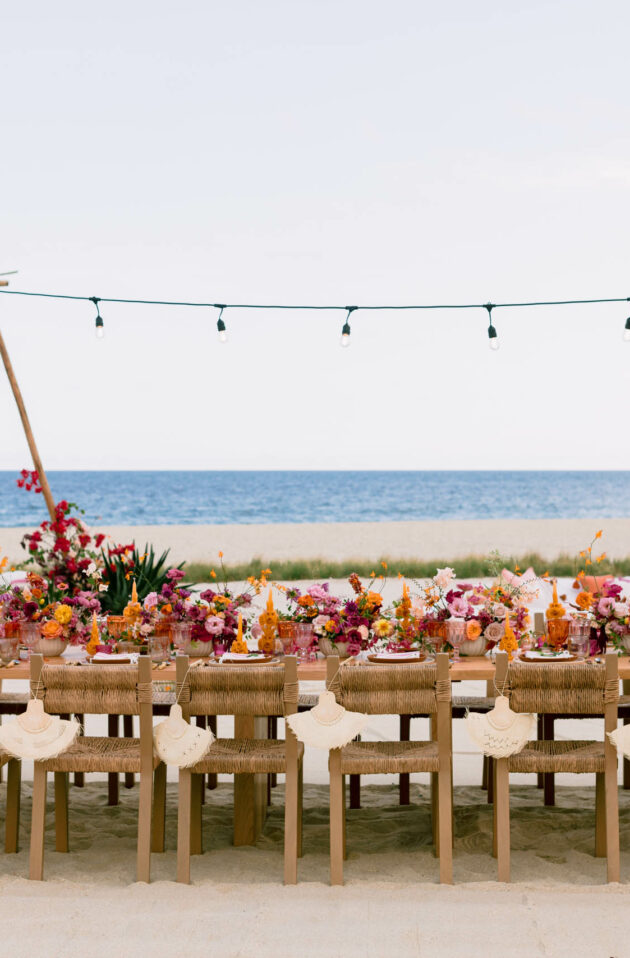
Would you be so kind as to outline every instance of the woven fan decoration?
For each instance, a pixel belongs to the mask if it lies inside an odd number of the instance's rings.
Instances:
[[[324,690],[319,697],[318,704],[309,711],[287,716],[286,721],[298,740],[309,746],[326,750],[339,748],[356,738],[368,723],[369,717],[363,713],[350,712],[336,702],[334,693]]]
[[[509,700],[506,696],[497,696],[494,708],[487,713],[469,713],[466,717],[466,726],[471,739],[481,750],[484,755],[495,758],[503,758],[520,752],[531,737],[535,727],[535,715],[527,713],[516,713],[510,709]]]
[[[202,759],[214,741],[214,735],[210,730],[191,725],[184,720],[180,704],[172,704],[168,718],[154,727],[153,734],[154,751],[160,760],[166,764],[184,768],[191,766]]]
[[[630,725],[626,726],[622,726],[607,734],[610,740],[621,755],[626,758],[630,758]]]
[[[43,703],[40,699],[32,699],[27,704],[26,711],[11,721],[0,726],[0,747],[15,758],[41,761],[57,757],[72,746],[80,732],[82,726],[75,720],[68,720],[47,714],[44,710]]]

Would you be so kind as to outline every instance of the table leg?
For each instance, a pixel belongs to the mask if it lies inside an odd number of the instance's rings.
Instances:
[[[267,776],[263,774],[240,774],[235,775],[234,794],[234,845],[249,845],[255,843],[265,821],[267,806]],[[235,738],[263,739],[267,737],[267,717],[235,716]]]
[[[399,805],[410,805],[410,775],[406,773],[399,774]],[[400,723],[400,741],[410,741],[410,725],[411,717],[408,715],[400,715],[399,719]]]
[[[555,806],[555,778],[554,773],[546,773],[543,775],[544,785],[544,802],[545,806]],[[554,716],[546,713],[543,717],[544,739],[548,741],[552,741],[555,735],[554,728]]]
[[[123,715],[123,736],[126,738],[133,738],[133,715]],[[125,788],[129,789],[134,787],[135,779],[134,773],[125,773],[124,778],[124,784]]]

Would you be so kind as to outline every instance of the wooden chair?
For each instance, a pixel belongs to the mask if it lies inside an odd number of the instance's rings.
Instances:
[[[193,766],[179,771],[177,882],[190,883],[190,855],[202,852],[201,798],[204,775],[210,774],[285,775],[285,813],[284,880],[286,884],[295,884],[297,880],[297,859],[302,853],[302,764],[304,747],[287,727],[285,740],[262,738],[216,739],[206,756]],[[254,716],[285,716],[296,712],[298,697],[297,664],[295,657],[287,656],[282,664],[262,666],[223,665],[189,670],[188,656],[177,656],[177,688],[184,717],[212,715]]]
[[[381,742],[355,741],[339,749],[331,750],[329,759],[330,781],[330,836],[331,884],[343,884],[343,861],[346,856],[345,793],[345,775],[354,775],[426,772],[431,773],[433,830],[435,849],[440,858],[440,882],[452,884],[452,756],[451,733],[451,687],[447,654],[439,654],[434,665],[345,665],[340,668],[338,657],[330,657],[327,664],[329,689],[334,692],[338,702],[349,710],[370,714],[427,715],[431,717],[432,741],[393,741]]]
[[[69,749],[56,758],[34,763],[34,775],[29,878],[43,880],[43,867],[47,772],[54,772],[56,821],[56,850],[68,852],[68,772],[140,773],[140,784],[137,857],[137,880],[149,882],[152,829],[153,824],[156,850],[160,850],[160,837],[163,827],[166,780],[166,767],[153,756],[151,663],[148,657],[141,655],[137,667],[103,666],[72,668],[65,666],[44,665],[42,655],[31,655],[31,691],[34,696],[43,700],[45,711],[55,714],[73,713],[139,715],[140,738],[106,738],[81,735]],[[155,771],[156,808],[152,817],[153,775]]]
[[[0,749],[0,768],[7,764],[7,775],[6,811],[5,824],[5,853],[16,853],[18,849],[18,842],[20,807],[21,773],[21,762]]]
[[[500,881],[510,881],[510,840],[509,773],[596,773],[596,822],[595,853],[596,857],[607,857],[607,878],[609,882],[619,881],[619,833],[616,750],[605,734],[603,741],[566,741],[542,740],[530,741],[521,752],[507,758],[495,759],[494,851],[498,860],[498,877]],[[618,663],[616,654],[607,654],[605,664],[575,663],[548,663],[534,665],[516,662],[508,664],[506,653],[498,653],[497,657],[496,686],[510,696],[510,706],[516,712],[563,715],[603,716],[605,733],[612,731],[617,727],[617,706],[619,695]]]

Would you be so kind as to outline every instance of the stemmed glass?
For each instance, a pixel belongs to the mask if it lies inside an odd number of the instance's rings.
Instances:
[[[466,621],[463,619],[451,618],[446,621],[447,631],[447,640],[454,650],[453,661],[456,663],[460,661],[460,648],[466,638]]]
[[[38,623],[32,622],[20,622],[20,640],[27,650],[29,660],[33,650],[37,644],[40,638],[40,627]]]
[[[310,657],[310,649],[312,645],[314,637],[313,625],[309,623],[298,623],[296,626],[295,641],[298,651],[298,658],[302,661],[308,661]]]

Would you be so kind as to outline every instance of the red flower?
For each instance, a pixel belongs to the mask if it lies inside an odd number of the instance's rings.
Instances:
[[[95,547],[98,548],[100,547],[105,538],[105,534],[98,534],[95,539]]]
[[[82,548],[85,548],[87,545],[91,540],[91,536],[87,534],[82,534],[80,535],[79,536],[79,541]]]
[[[29,546],[29,551],[33,553],[37,551],[37,546],[36,542],[32,541],[31,542]]]
[[[86,570],[92,561],[88,558],[86,558],[81,560],[78,563],[78,569],[82,571]]]
[[[18,479],[17,481],[16,479],[17,486],[21,488],[24,488],[25,484],[25,480],[23,479]]]
[[[70,548],[70,543],[68,539],[63,536],[59,536],[56,540],[53,548],[55,552],[56,551],[60,551],[64,553],[68,552]]]
[[[73,558],[69,558],[66,565],[67,571],[72,574],[76,573],[78,571],[78,567],[76,562]]]

